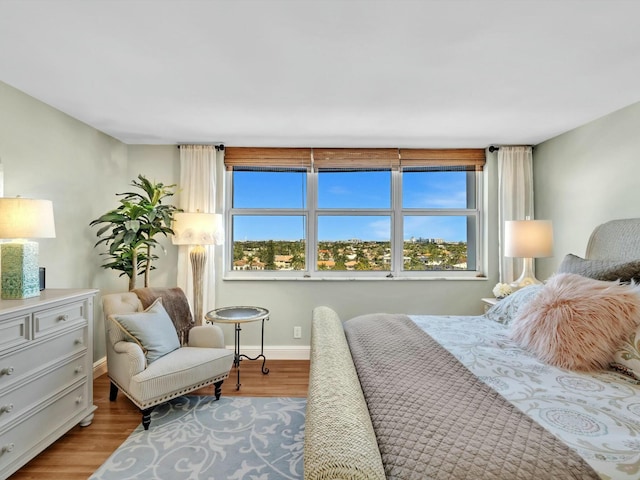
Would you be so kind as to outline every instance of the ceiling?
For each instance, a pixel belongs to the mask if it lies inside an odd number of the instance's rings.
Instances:
[[[208,0],[0,0],[0,80],[126,143],[131,144],[221,143],[231,146],[420,147],[431,148],[482,147],[492,144],[535,144],[640,100],[640,2],[632,0],[423,0]]]

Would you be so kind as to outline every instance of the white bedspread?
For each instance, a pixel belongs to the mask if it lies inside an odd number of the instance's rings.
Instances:
[[[412,320],[454,355],[471,371],[517,407],[578,452],[598,473],[603,479],[640,479],[640,387],[630,379],[613,372],[586,374],[564,370],[544,364],[517,346],[508,336],[508,327],[481,316],[444,316],[410,315]]]

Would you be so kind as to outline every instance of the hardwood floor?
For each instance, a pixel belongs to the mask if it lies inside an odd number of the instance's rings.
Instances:
[[[98,407],[92,424],[87,427],[75,427],[38,456],[9,478],[13,480],[86,480],[115,450],[141,422],[141,413],[124,395],[120,394],[115,402],[109,402],[109,380],[105,374],[94,380],[94,404]],[[232,368],[230,376],[222,385],[222,396],[306,397],[308,388],[309,361],[299,360],[268,360],[265,366],[270,369],[269,375],[263,375],[260,369],[262,362],[243,361],[241,365],[241,389],[236,391],[236,370]],[[213,386],[208,386],[193,393],[201,395],[213,395]]]

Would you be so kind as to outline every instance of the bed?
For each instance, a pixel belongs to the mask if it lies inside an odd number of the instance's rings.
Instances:
[[[313,311],[310,377],[304,445],[304,479],[543,479],[640,479],[640,356],[640,287],[634,283],[640,279],[640,219],[613,220],[597,227],[590,238],[584,259],[567,254],[558,271],[544,286],[528,287],[506,298],[482,316],[453,316],[369,314],[344,321],[329,307],[318,307]],[[552,314],[566,314],[566,305],[573,305],[581,315],[579,324],[569,322],[567,332],[553,331],[555,338],[566,334],[581,338],[581,348],[571,355],[554,347],[544,334]],[[557,303],[568,295],[570,303]]]

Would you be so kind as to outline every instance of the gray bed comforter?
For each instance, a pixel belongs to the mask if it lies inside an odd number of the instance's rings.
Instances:
[[[451,354],[411,321],[406,315],[376,314],[357,317],[344,323],[345,332],[376,435],[386,474],[388,479],[474,479],[537,479],[599,479],[598,475],[579,455],[519,410],[471,373]]]

